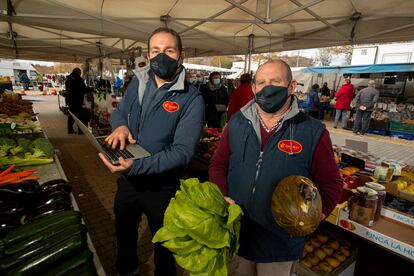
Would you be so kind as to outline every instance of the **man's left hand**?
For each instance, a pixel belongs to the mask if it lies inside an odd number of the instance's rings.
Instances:
[[[130,170],[132,166],[133,162],[132,160],[126,160],[121,157],[119,159],[120,164],[116,166],[111,163],[102,153],[99,153],[99,156],[102,161],[107,168],[113,173],[120,172],[125,172]]]

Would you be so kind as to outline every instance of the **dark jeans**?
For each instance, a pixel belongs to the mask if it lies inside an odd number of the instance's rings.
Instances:
[[[135,271],[138,267],[138,255],[137,251],[138,229],[141,219],[143,213],[147,216],[149,227],[153,236],[163,225],[164,213],[172,197],[175,195],[176,189],[170,189],[166,190],[158,189],[153,190],[141,188],[143,183],[137,183],[131,184],[121,177],[118,181],[118,189],[116,194],[114,207],[117,242],[117,257],[116,266],[118,273],[122,274]],[[165,276],[176,275],[175,265],[175,261],[171,252],[159,243],[155,243],[154,248],[155,276]]]
[[[85,110],[82,108],[70,108],[69,106],[69,110],[84,124],[87,125],[88,121]],[[74,133],[73,124],[74,126],[74,120],[70,114],[68,113],[67,112],[68,117],[67,124],[67,128],[68,134],[73,133]]]
[[[353,131],[355,133],[360,132],[361,134],[365,134],[367,131],[369,127],[371,115],[372,111],[367,111],[357,110],[356,112],[356,116],[354,124]]]

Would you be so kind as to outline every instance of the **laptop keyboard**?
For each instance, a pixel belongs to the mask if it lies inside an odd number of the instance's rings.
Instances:
[[[109,158],[115,161],[118,161],[119,157],[121,157],[125,159],[130,159],[134,157],[128,150],[124,149],[125,150],[119,150],[121,149],[117,148],[114,150],[106,148],[105,141],[104,143],[104,138],[97,138],[98,141],[104,149],[106,154],[107,154]]]

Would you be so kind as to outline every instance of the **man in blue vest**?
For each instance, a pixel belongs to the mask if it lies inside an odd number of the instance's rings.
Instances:
[[[119,145],[122,150],[127,142],[132,143],[137,142],[152,154],[148,157],[133,161],[120,158],[120,166],[114,166],[100,153],[100,157],[106,166],[113,172],[120,172],[114,207],[118,254],[116,264],[117,272],[121,275],[138,275],[138,261],[137,250],[138,228],[143,212],[147,217],[149,227],[153,235],[163,224],[164,213],[170,201],[179,187],[179,179],[183,168],[190,162],[199,139],[204,121],[204,104],[202,95],[193,85],[185,81],[185,70],[182,65],[184,56],[180,37],[175,31],[167,28],[159,28],[152,33],[148,40],[148,57],[150,66],[143,67],[134,71],[134,78],[128,86],[125,96],[111,116],[110,121],[113,132],[106,140],[107,145],[114,149]],[[175,263],[171,252],[158,243],[154,247],[155,275],[175,275]]]
[[[297,99],[293,95],[296,85],[289,66],[281,60],[270,60],[258,68],[252,88],[255,98],[233,115],[222,136],[219,146],[210,163],[209,179],[220,187],[229,203],[237,202],[243,209],[244,213],[241,224],[239,258],[236,275],[256,275],[261,276],[290,275],[294,268],[293,264],[302,255],[305,237],[293,237],[275,223],[271,210],[271,202],[272,194],[278,182],[286,176],[299,175],[307,177],[314,181],[322,197],[324,217],[328,216],[340,199],[343,183],[335,162],[329,133],[321,122],[299,111]]]

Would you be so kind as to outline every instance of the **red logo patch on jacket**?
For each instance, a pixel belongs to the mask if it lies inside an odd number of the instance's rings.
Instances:
[[[294,140],[281,140],[277,145],[279,150],[285,153],[290,154],[297,154],[301,152],[302,150],[302,145],[298,142]]]
[[[165,101],[162,106],[163,106],[164,109],[168,112],[174,112],[178,111],[180,107],[178,103],[176,102],[169,101]]]

